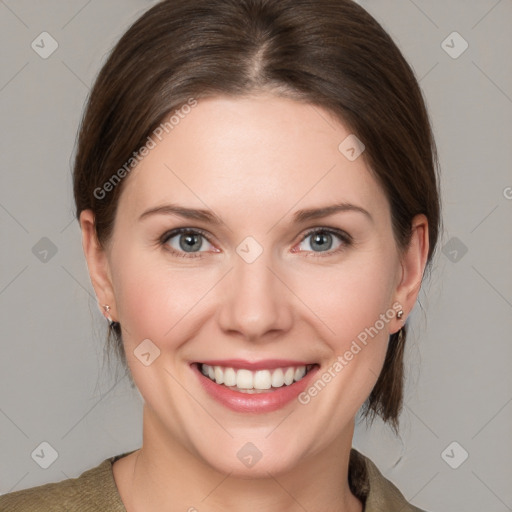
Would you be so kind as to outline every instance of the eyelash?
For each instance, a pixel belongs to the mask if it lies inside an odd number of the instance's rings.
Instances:
[[[166,250],[179,257],[192,258],[203,257],[202,252],[193,253],[189,253],[178,251],[172,248],[167,244],[169,240],[180,234],[197,234],[203,236],[209,243],[213,245],[205,231],[197,228],[178,228],[165,233],[160,237],[159,242]],[[321,233],[334,235],[343,243],[338,249],[326,251],[325,252],[327,256],[339,253],[352,245],[353,241],[352,237],[347,233],[343,231],[331,228],[323,227],[311,228],[306,232],[299,242],[299,245],[306,240],[310,235]],[[312,253],[313,257],[325,257],[322,253],[323,251],[318,252],[312,251],[294,251],[297,252],[301,252]]]

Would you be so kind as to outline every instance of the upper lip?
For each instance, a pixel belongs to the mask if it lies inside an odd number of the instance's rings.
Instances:
[[[284,359],[268,359],[253,362],[241,359],[220,359],[218,360],[208,360],[195,362],[198,364],[206,364],[210,366],[215,366],[230,367],[238,369],[245,369],[253,371],[269,369],[306,366],[313,365],[316,363]]]

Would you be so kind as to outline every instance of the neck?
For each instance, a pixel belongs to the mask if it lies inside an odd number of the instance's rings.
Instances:
[[[254,477],[236,474],[236,469],[228,472],[219,471],[196,453],[188,450],[183,441],[171,437],[156,420],[145,404],[144,413],[143,447],[131,455],[131,462],[126,461],[122,479],[126,483],[121,496],[128,512],[151,512],[172,509],[190,512],[233,512],[237,511],[252,512],[264,510],[268,512],[303,512],[308,509],[329,512],[361,512],[363,508],[361,503],[351,492],[348,485],[348,468],[354,425],[353,421],[336,441],[321,451],[310,453],[300,458],[299,463],[287,470],[275,471],[268,465]]]

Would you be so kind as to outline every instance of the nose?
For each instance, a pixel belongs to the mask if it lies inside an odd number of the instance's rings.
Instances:
[[[224,284],[223,295],[218,313],[218,320],[220,328],[227,334],[234,335],[252,342],[264,342],[275,339],[290,330],[293,322],[293,314],[290,299],[290,292],[277,275],[278,271],[272,267],[271,262],[264,251],[256,261],[248,263],[241,258],[236,258],[233,269],[227,277]]]

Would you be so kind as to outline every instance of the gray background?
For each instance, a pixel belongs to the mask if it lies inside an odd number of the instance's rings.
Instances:
[[[407,389],[399,439],[379,421],[368,431],[363,424],[358,425],[353,445],[371,458],[413,504],[431,511],[512,511],[512,371],[512,271],[512,142],[512,0],[361,0],[362,4],[386,27],[412,65],[426,96],[439,148],[442,171],[444,229],[431,278],[424,283],[419,304],[413,312],[407,352]],[[138,0],[4,1],[0,1],[0,26],[2,41],[0,89],[1,155],[0,219],[1,227],[0,322],[2,329],[0,368],[0,494],[78,475],[112,455],[140,447],[142,398],[121,375],[102,363],[106,326],[98,310],[83,256],[78,223],[73,218],[70,164],[83,102],[106,54],[127,26],[154,2]],[[44,60],[30,45],[45,30],[59,43],[56,51]],[[37,452],[51,458],[51,449],[41,443],[49,443],[59,456],[44,470]],[[51,49],[49,38],[39,52]],[[469,46],[460,56],[466,40]]]

